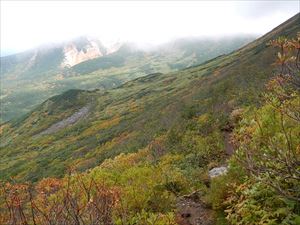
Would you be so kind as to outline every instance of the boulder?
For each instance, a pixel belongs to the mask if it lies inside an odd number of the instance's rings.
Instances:
[[[223,166],[221,167],[217,167],[210,170],[209,171],[209,177],[212,178],[222,175],[227,173],[228,169],[227,166]]]

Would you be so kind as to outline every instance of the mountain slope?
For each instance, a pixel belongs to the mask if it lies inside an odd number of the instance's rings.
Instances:
[[[87,91],[73,90],[49,99],[25,117],[16,121],[3,124],[1,128],[0,171],[1,179],[6,179],[10,176],[14,176],[18,180],[36,180],[49,176],[63,176],[66,168],[71,165],[82,171],[98,165],[106,159],[111,158],[121,153],[134,152],[148,145],[155,137],[166,134],[175,127],[196,116],[204,115],[208,113],[212,114],[219,130],[225,126],[231,111],[239,107],[258,103],[259,94],[265,83],[272,75],[272,69],[269,65],[273,62],[275,51],[266,45],[268,41],[282,35],[293,36],[300,30],[299,15],[298,14],[266,35],[244,47],[230,54],[221,56],[200,65],[176,72],[164,74],[156,73],[126,83],[115,89],[106,91],[97,90],[93,91]],[[50,127],[73,116],[84,107],[88,108],[88,112],[73,123],[67,124],[54,132],[45,132]],[[225,153],[224,148],[219,147],[220,154]]]
[[[87,89],[107,89],[115,87],[125,82],[151,73],[160,72],[168,72],[173,71],[201,63],[218,55],[228,53],[236,49],[249,42],[254,37],[244,36],[236,36],[238,37],[225,38],[218,40],[203,40],[199,39],[189,40],[182,40],[160,46],[153,50],[142,50],[130,43],[119,43],[106,47],[101,44],[98,40],[84,37],[60,44],[45,46],[35,50],[11,56],[1,57],[1,83],[0,98],[2,107],[0,117],[3,122],[17,117],[23,115],[48,98],[52,96],[74,88]]]
[[[112,53],[107,49],[103,46],[99,40],[86,37],[82,37],[66,42],[42,46],[36,49],[13,55],[9,56],[1,57],[1,76],[13,76],[11,75],[27,77],[28,76],[36,76],[40,73],[44,73],[53,70],[57,70],[70,67],[85,61]]]

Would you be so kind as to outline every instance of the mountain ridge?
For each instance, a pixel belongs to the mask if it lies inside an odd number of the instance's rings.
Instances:
[[[272,68],[268,66],[273,62],[275,51],[266,45],[274,34],[278,36],[287,32],[292,37],[299,29],[298,14],[290,20],[289,24],[272,31],[273,35],[267,34],[263,38],[229,54],[221,56],[200,65],[183,70],[164,74],[154,74],[130,81],[117,88],[110,90],[76,91],[76,96],[69,92],[48,100],[33,111],[25,118],[15,123],[6,123],[2,128],[1,140],[5,140],[1,147],[0,159],[2,179],[7,179],[11,174],[18,179],[35,181],[48,176],[62,176],[68,165],[75,164],[77,169],[81,171],[97,166],[106,159],[112,158],[121,153],[135,152],[148,145],[155,136],[170,132],[174,128],[196,116],[200,116],[209,113],[215,118],[216,126],[220,129],[225,125],[231,111],[237,108],[259,104],[259,95],[265,84],[272,76]],[[53,134],[43,135],[37,138],[32,138],[37,134],[41,133],[52,125],[71,116],[82,107],[90,105],[88,116],[79,120],[74,124],[60,130]],[[26,168],[31,168],[30,172]]]
[[[51,45],[42,50],[31,51],[12,56],[1,58],[1,79],[2,87],[0,91],[1,106],[0,118],[3,122],[22,115],[31,110],[37,105],[53,95],[59,94],[70,89],[108,89],[113,88],[125,82],[151,73],[160,72],[164,73],[178,70],[189,66],[198,64],[206,60],[216,56],[230,51],[252,40],[251,37],[235,37],[217,42],[205,40],[193,41],[182,41],[183,44],[175,46],[169,46],[166,50],[162,51],[166,46],[154,51],[144,51],[127,42],[123,44],[116,42],[116,46],[110,45],[111,49],[107,48],[103,48],[100,42],[97,48],[90,48],[96,43],[92,44],[85,37],[77,40],[78,50],[75,46],[76,40],[58,45]],[[65,60],[65,56],[64,49],[68,47],[70,43],[68,60]],[[83,50],[89,49],[90,54],[85,55]],[[102,54],[101,58],[96,56]],[[63,69],[61,65],[65,66]]]

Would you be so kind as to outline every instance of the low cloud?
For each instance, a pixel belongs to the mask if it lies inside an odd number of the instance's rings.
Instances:
[[[99,36],[103,42],[110,42],[114,40],[121,40],[142,43],[158,44],[176,38],[191,36],[215,36],[242,34],[264,34],[287,19],[299,12],[299,1],[151,1],[133,1],[129,2],[123,1],[51,1],[1,1],[1,53],[22,51],[49,42],[57,42],[83,35]]]

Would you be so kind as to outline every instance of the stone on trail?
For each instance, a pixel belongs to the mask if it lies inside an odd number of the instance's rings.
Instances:
[[[222,175],[227,173],[228,169],[226,166],[221,166],[223,167],[218,167],[214,168],[209,171],[209,177],[212,178]]]

